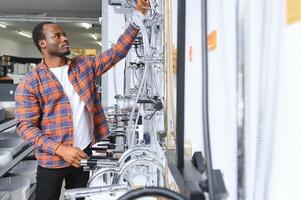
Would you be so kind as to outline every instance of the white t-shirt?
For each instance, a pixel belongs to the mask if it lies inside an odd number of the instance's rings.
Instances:
[[[92,121],[85,105],[83,101],[81,100],[79,95],[77,94],[68,77],[68,70],[69,66],[68,65],[64,65],[64,66],[52,68],[49,68],[52,73],[54,74],[61,84],[64,90],[64,91],[68,98],[72,108],[73,115],[74,137],[74,147],[78,147],[82,149],[86,148],[91,142],[92,134],[93,130],[92,125]]]

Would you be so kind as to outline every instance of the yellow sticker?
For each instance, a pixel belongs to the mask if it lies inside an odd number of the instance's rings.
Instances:
[[[83,56],[83,49],[81,48],[71,48],[71,55],[74,56]]]
[[[96,56],[96,49],[85,49],[85,55],[90,56],[91,55]]]
[[[299,0],[287,0],[287,6],[286,4],[287,8],[287,24],[289,25],[295,23],[299,21],[301,21],[301,1]]]
[[[193,48],[191,45],[189,48],[189,61],[192,62],[193,54]]]
[[[208,37],[208,51],[211,51],[216,50],[217,46],[217,32],[216,30],[212,32],[211,32]]]

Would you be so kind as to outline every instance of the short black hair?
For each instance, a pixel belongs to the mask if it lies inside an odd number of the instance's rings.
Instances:
[[[45,38],[43,31],[43,26],[47,24],[56,24],[53,22],[42,22],[38,24],[34,27],[34,28],[32,32],[32,37],[35,45],[41,53],[41,47],[39,45],[39,40],[41,40]]]

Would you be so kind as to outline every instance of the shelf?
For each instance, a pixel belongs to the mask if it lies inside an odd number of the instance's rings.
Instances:
[[[0,170],[0,177],[7,173],[9,171],[19,162],[26,156],[32,152],[34,147],[30,145],[26,145],[28,146],[23,147],[18,154],[14,156],[13,160],[3,169]]]
[[[25,73],[24,75],[9,73],[7,73],[7,77],[11,78],[13,80],[13,84],[19,84],[19,82],[25,77]]]
[[[2,122],[0,125],[0,135],[1,133],[1,132],[7,129],[16,125],[16,123],[15,119],[10,119],[12,120]]]
[[[15,81],[11,78],[7,76],[2,76],[4,77],[0,77],[0,83],[11,84],[15,83],[13,82]]]
[[[4,55],[3,54],[2,59],[4,62],[19,63],[25,64],[26,63],[32,63],[39,64],[41,62],[41,58],[30,58],[20,57],[8,55]]]

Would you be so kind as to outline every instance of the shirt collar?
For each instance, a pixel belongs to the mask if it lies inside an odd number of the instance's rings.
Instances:
[[[38,66],[38,68],[39,68],[43,70],[48,70],[49,69],[46,63],[45,62],[44,58],[42,58],[41,62]],[[71,62],[72,64],[72,60],[69,58],[65,57],[66,59],[66,64],[70,66],[68,67],[72,67]]]

